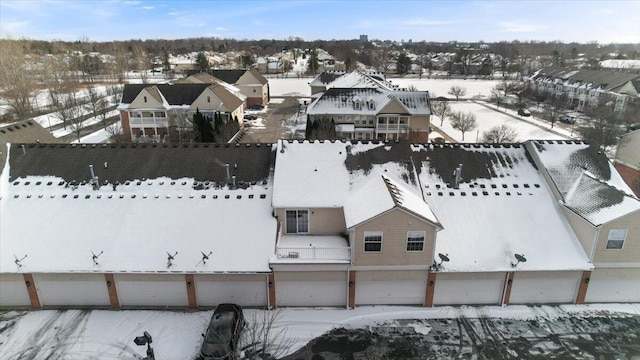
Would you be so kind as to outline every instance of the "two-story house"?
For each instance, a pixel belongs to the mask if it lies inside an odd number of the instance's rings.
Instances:
[[[246,97],[246,104],[249,106],[256,104],[260,104],[267,105],[270,99],[270,96],[268,80],[255,69],[241,69],[233,70],[211,69],[206,72],[217,79],[221,80],[238,88]],[[190,75],[194,75],[196,73],[190,73]]]
[[[146,141],[161,142],[173,131],[179,132],[190,124],[194,113],[198,111],[211,118],[216,113],[220,113],[224,121],[237,121],[242,124],[244,112],[244,101],[233,94],[222,85],[215,83],[181,83],[177,84],[160,84],[156,85],[140,84],[125,84],[122,99],[118,107],[122,127],[125,133],[130,134],[133,141]]]

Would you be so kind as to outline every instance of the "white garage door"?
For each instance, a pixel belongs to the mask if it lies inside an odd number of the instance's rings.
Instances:
[[[414,304],[422,305],[424,302],[426,283],[424,280],[396,280],[392,281],[357,281],[356,286],[356,305],[374,305],[379,304],[416,305]]]
[[[434,298],[434,305],[480,304],[500,304],[502,300],[502,296],[504,289],[505,273],[458,273],[454,274],[446,273],[439,273],[436,278]]]
[[[581,273],[564,273],[552,272],[530,273],[523,273],[515,272],[510,297],[510,303],[515,304],[526,304],[537,303],[541,304],[548,303],[574,303],[576,298],[579,282],[581,277]]]
[[[316,281],[277,281],[276,286],[276,300],[277,306],[334,306],[345,307],[347,304],[347,285],[346,281],[340,281],[336,280],[332,281],[314,280]]]
[[[31,305],[27,289],[24,278],[22,274],[4,274],[0,276],[0,307],[14,307],[29,306]]]
[[[184,307],[188,306],[185,277],[181,275],[116,275],[116,280],[118,295],[120,301],[120,305],[124,307],[129,306],[169,306]]]
[[[222,303],[234,303],[246,307],[267,307],[267,284],[266,279],[261,281],[220,281],[199,279],[196,275],[196,291],[199,306],[215,306]]]
[[[40,302],[43,307],[50,306],[109,306],[110,302],[105,277],[101,274],[34,274],[34,279],[38,293]]]
[[[640,302],[640,269],[597,269],[591,274],[586,295],[585,302]]]

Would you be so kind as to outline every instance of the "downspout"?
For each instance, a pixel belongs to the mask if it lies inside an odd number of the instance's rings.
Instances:
[[[596,231],[592,248],[589,261],[590,260],[593,265],[593,263],[594,257],[598,241],[601,228],[599,225],[596,229]]]

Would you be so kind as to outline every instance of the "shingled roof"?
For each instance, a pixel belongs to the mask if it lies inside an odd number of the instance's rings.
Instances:
[[[172,179],[191,178],[197,181],[204,181],[220,184],[227,184],[227,176],[225,164],[229,164],[230,176],[235,176],[237,184],[247,185],[268,180],[271,168],[273,152],[270,144],[112,144],[25,144],[12,144],[9,159],[10,166],[9,181],[13,181],[31,176],[56,176],[68,182],[90,181],[89,164],[94,166],[95,175],[99,177],[101,183],[105,181],[111,184],[131,182],[164,177]]]
[[[6,145],[10,143],[34,143],[38,142],[47,143],[63,143],[36,122],[31,120],[27,120],[0,127],[0,169],[2,169],[7,157],[7,149]]]
[[[190,83],[182,83],[178,84],[160,84],[156,85],[140,84],[125,84],[121,104],[131,104],[143,89],[148,88],[152,89],[157,88],[169,105],[176,106],[189,105],[193,103],[198,97],[210,84],[202,83],[198,84]]]

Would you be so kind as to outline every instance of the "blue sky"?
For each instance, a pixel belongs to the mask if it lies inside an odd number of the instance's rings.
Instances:
[[[362,1],[276,1],[203,1],[47,0],[38,1],[20,0],[0,0],[0,33],[1,37],[72,41],[87,38],[92,41],[139,39],[171,39],[191,37],[212,37],[246,39],[284,39],[295,35],[307,40],[354,39],[366,33],[370,39],[445,41],[475,41],[528,40],[576,42],[598,41],[599,43],[624,42],[640,43],[640,0],[608,1],[506,1],[384,1],[378,0]]]

